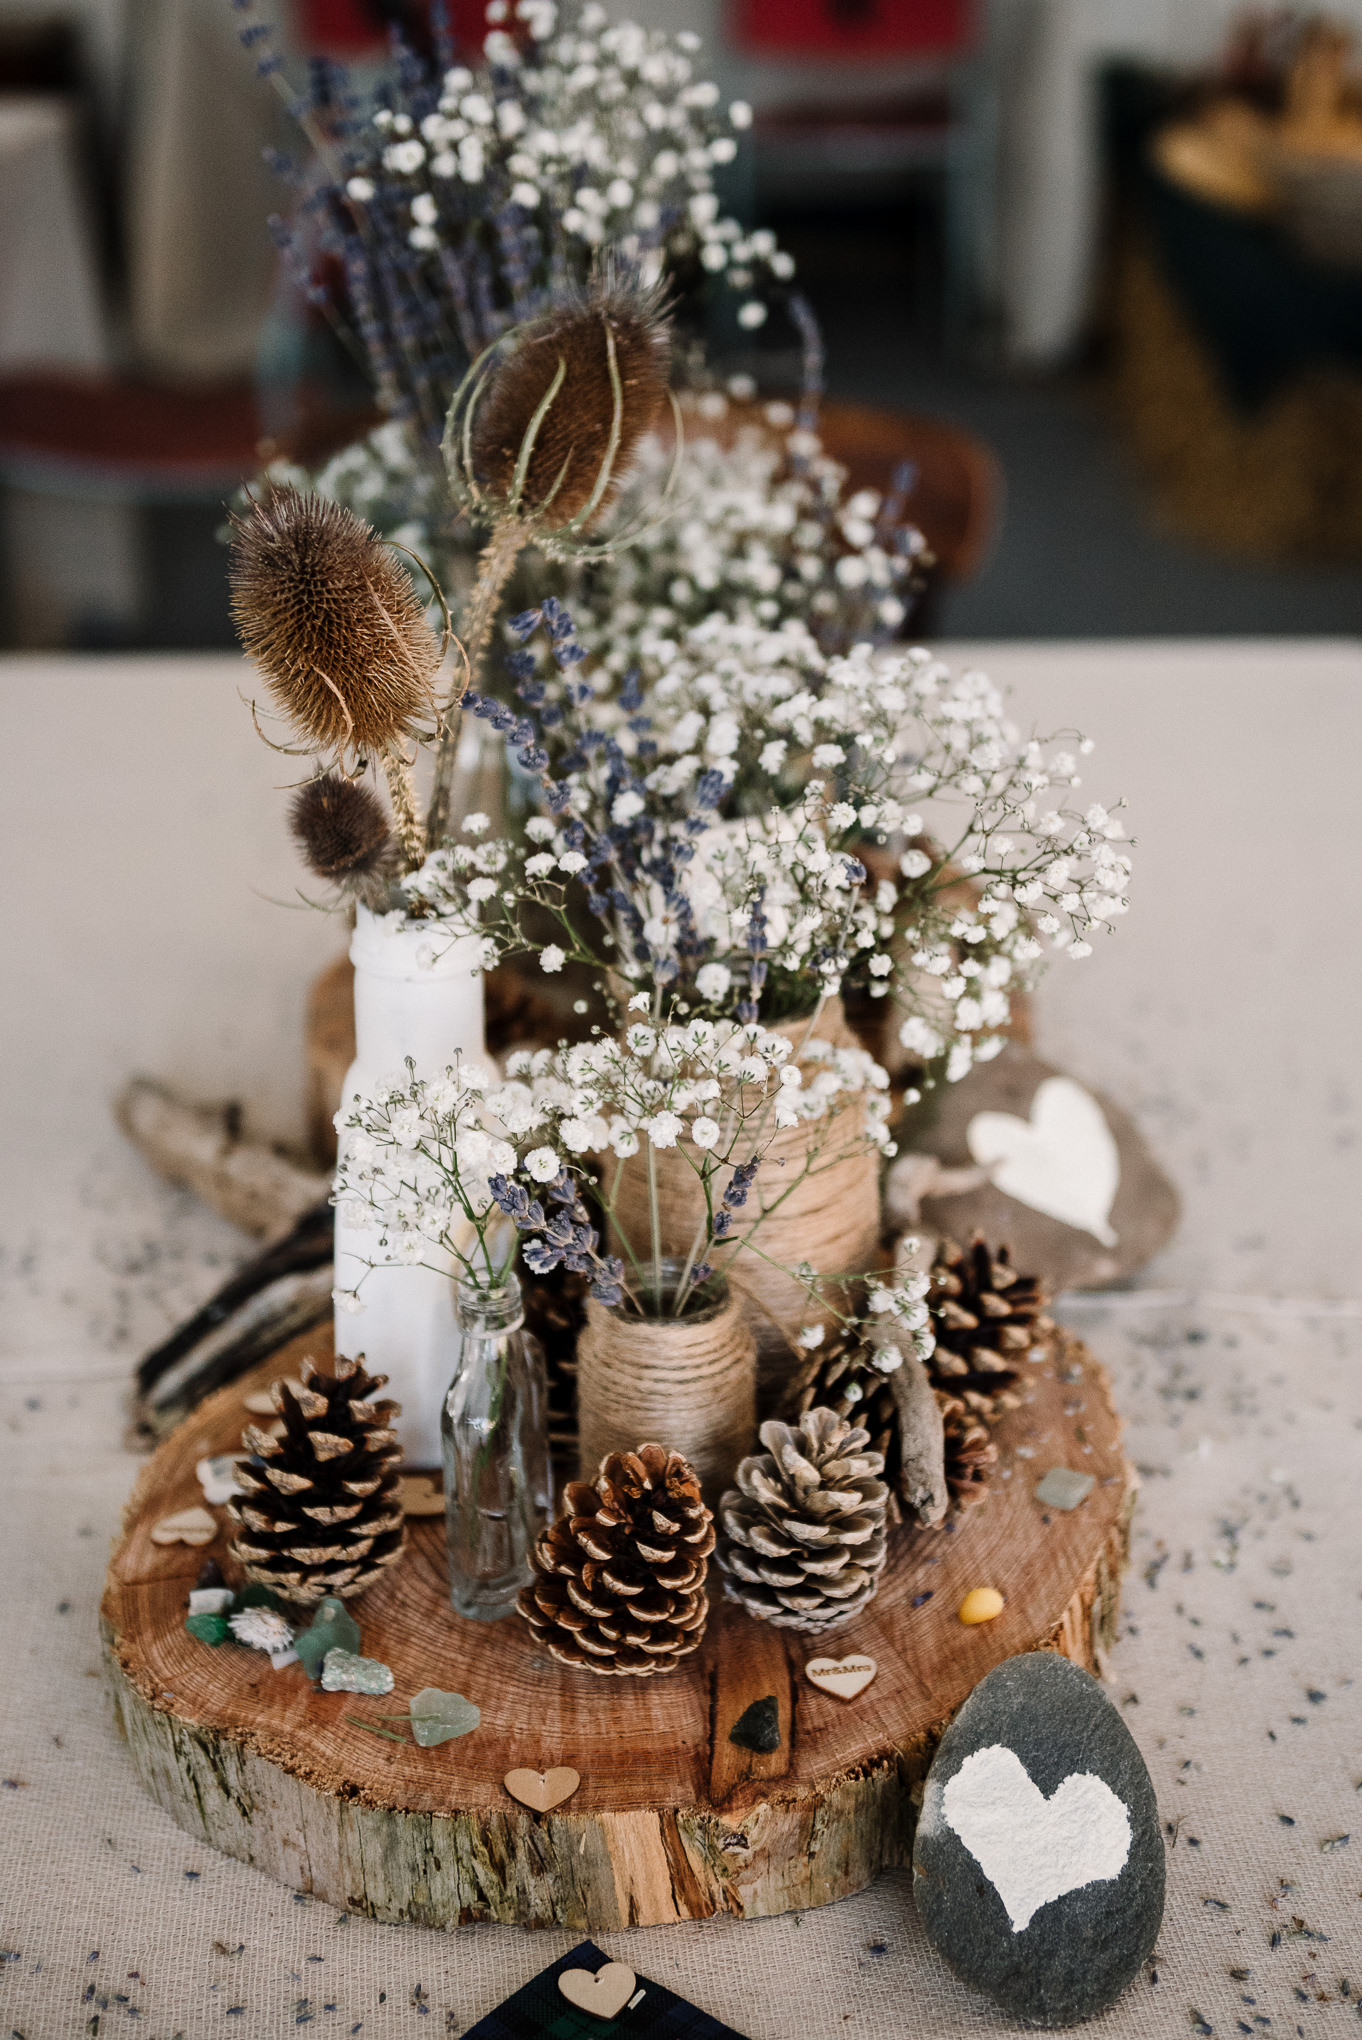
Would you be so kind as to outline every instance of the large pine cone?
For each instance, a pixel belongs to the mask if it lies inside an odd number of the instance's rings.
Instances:
[[[646,1676],[669,1669],[699,1646],[707,1618],[705,1580],[716,1536],[694,1470],[683,1457],[650,1442],[633,1452],[608,1456],[595,1483],[573,1482],[565,1490],[566,1511],[539,1538],[532,1561],[535,1576],[519,1595],[519,1608],[535,1635],[556,1659],[603,1674]]]
[[[744,1459],[737,1470],[737,1487],[724,1493],[719,1514],[727,1539],[718,1556],[728,1594],[761,1619],[778,1626],[818,1634],[848,1620],[874,1597],[885,1561],[887,1488],[878,1477],[884,1468],[881,1454],[866,1451],[868,1432],[851,1426],[832,1410],[815,1408],[801,1415],[797,1430],[774,1420],[761,1425],[760,1438],[767,1452]]]
[[[1018,1379],[1017,1364],[1034,1346],[1046,1344],[1055,1327],[1043,1314],[1045,1299],[1039,1280],[1013,1270],[1007,1246],[993,1250],[977,1235],[965,1251],[948,1239],[941,1240],[931,1271],[928,1299],[937,1350],[926,1363],[933,1386],[959,1399],[978,1416],[987,1420],[1020,1403],[1014,1392]]]
[[[242,1527],[230,1548],[250,1580],[272,1587],[287,1600],[311,1605],[329,1595],[356,1596],[399,1557],[406,1537],[399,1485],[400,1446],[391,1425],[401,1406],[372,1399],[387,1377],[366,1375],[361,1360],[336,1357],[334,1376],[323,1375],[310,1359],[303,1361],[301,1390],[279,1381],[272,1385],[271,1399],[285,1426],[279,1440],[251,1424],[241,1436],[252,1457],[237,1467],[239,1494],[228,1507]]]

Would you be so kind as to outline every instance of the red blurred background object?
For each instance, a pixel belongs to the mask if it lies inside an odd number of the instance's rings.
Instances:
[[[977,16],[973,0],[736,0],[733,22],[734,39],[741,48],[758,53],[873,55],[960,52],[973,45]]]
[[[343,61],[381,57],[389,47],[390,28],[397,27],[412,46],[423,51],[430,47],[429,9],[424,0],[300,0],[293,17],[299,42],[308,52]],[[471,62],[479,52],[488,28],[485,16],[486,0],[446,0],[446,11],[455,44],[464,60]]]

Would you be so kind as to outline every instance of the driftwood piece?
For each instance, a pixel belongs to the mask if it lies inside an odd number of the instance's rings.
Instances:
[[[200,1309],[140,1360],[134,1376],[134,1421],[136,1436],[143,1442],[163,1437],[211,1393],[233,1381],[297,1335],[309,1331],[332,1314],[334,1215],[328,1200],[310,1208],[287,1235],[241,1266]]]
[[[870,1654],[880,1667],[873,1687],[851,1704],[812,1687],[801,1675],[814,1646],[760,1625],[717,1595],[702,1650],[664,1678],[601,1681],[541,1655],[518,1620],[483,1625],[455,1617],[447,1603],[442,1523],[412,1521],[407,1558],[354,1605],[366,1652],[393,1667],[393,1710],[425,1685],[463,1693],[483,1711],[479,1730],[433,1751],[390,1742],[353,1725],[374,1703],[312,1690],[298,1664],[276,1673],[258,1652],[200,1644],[183,1630],[188,1592],[206,1555],[225,1559],[227,1522],[206,1551],[152,1544],[155,1522],[200,1500],[195,1461],[238,1445],[246,1394],[330,1351],[325,1328],[206,1403],[148,1462],[126,1513],[126,1532],[110,1566],[102,1614],[105,1660],[119,1721],[145,1788],[192,1835],[355,1914],[448,1927],[476,1918],[597,1930],[727,1913],[756,1917],[835,1901],[910,1856],[915,1802],[941,1728],[988,1669],[1019,1650],[1049,1647],[1090,1668],[1112,1636],[1133,1488],[1103,1370],[1076,1341],[1025,1373],[1028,1399],[995,1433],[1013,1476],[955,1525],[895,1529],[878,1598],[835,1639],[838,1651]],[[571,1800],[540,1816],[507,1797],[505,1772],[568,1765],[582,1776]],[[1033,1499],[1034,1482],[1056,1463],[1092,1471],[1098,1484],[1075,1512],[1046,1511]],[[783,1742],[770,1756],[730,1745],[727,1731],[753,1699],[775,1696]],[[967,1590],[996,1585],[1008,1599],[997,1621],[966,1629],[955,1613]]]
[[[922,1361],[910,1351],[889,1379],[897,1411],[901,1451],[901,1470],[898,1483],[900,1500],[925,1526],[934,1526],[943,1520],[950,1500],[944,1469],[944,1429],[940,1407]]]
[[[268,1146],[241,1138],[239,1107],[188,1104],[154,1079],[138,1077],[129,1082],[114,1105],[117,1123],[159,1175],[175,1185],[188,1188],[221,1215],[255,1238],[272,1238],[287,1232],[310,1209],[330,1193],[330,1176],[301,1166]]]

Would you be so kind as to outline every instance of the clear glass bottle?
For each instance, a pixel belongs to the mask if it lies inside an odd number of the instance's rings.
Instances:
[[[455,1282],[456,1369],[443,1403],[441,1422],[450,1597],[457,1614],[492,1621],[512,1613],[519,1589],[529,1577],[529,1551],[552,1515],[552,1483],[547,1434],[547,1389],[544,1355],[537,1339],[525,1331],[520,1285],[509,1272],[492,1288]]]

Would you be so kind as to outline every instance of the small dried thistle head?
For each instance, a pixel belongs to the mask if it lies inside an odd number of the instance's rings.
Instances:
[[[334,773],[315,778],[297,792],[291,806],[290,827],[313,873],[369,901],[371,894],[384,890],[393,847],[388,821],[381,804],[367,787]]]
[[[242,645],[261,670],[277,703],[306,742],[333,753],[383,751],[411,736],[420,717],[429,710],[442,653],[409,577],[374,532],[348,509],[319,497],[283,487],[236,522],[230,569],[233,613]]]
[[[553,533],[576,523],[583,530],[604,509],[645,433],[652,427],[667,399],[670,369],[669,333],[661,293],[609,276],[509,337],[472,398],[467,430],[468,480],[489,505]],[[528,449],[528,459],[517,491],[517,472]]]

